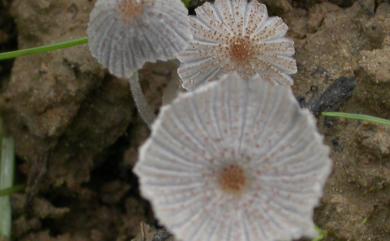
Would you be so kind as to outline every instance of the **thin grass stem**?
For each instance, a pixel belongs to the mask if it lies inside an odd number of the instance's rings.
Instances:
[[[316,231],[318,232],[319,236],[313,239],[312,241],[322,241],[326,238],[327,234],[327,232],[318,227],[316,227]]]
[[[14,143],[12,138],[4,137],[1,141],[1,148],[0,171],[0,189],[6,189],[12,187],[13,183],[14,175]],[[0,237],[4,237],[9,239],[11,236],[11,225],[12,221],[11,216],[11,211],[10,196],[4,196],[0,198]]]
[[[191,3],[191,0],[182,0],[182,1],[187,8],[189,8]]]
[[[76,39],[57,43],[53,44],[46,45],[38,47],[31,48],[13,51],[10,52],[0,53],[0,61],[5,60],[13,59],[15,58],[34,55],[46,53],[51,52],[58,50],[69,48],[77,46],[84,45],[88,43],[88,41],[87,37],[83,37],[83,38]]]
[[[338,112],[323,112],[322,115],[328,117],[339,118],[343,118],[353,120],[358,120],[372,123],[381,125],[390,126],[390,120],[385,119],[367,115],[359,114],[348,113]]]
[[[24,191],[25,187],[22,185],[17,185],[7,188],[5,188],[0,190],[0,197],[9,196],[15,193]]]

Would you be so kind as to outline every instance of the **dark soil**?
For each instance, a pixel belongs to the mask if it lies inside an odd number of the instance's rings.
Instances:
[[[148,129],[137,116],[126,81],[117,79],[105,72],[89,54],[87,47],[78,47],[39,56],[27,57],[0,63],[0,75],[1,87],[0,100],[2,115],[8,131],[15,139],[18,158],[18,183],[27,185],[26,192],[13,196],[14,221],[13,230],[14,240],[29,241],[62,241],[149,240],[161,241],[173,238],[158,225],[148,203],[139,196],[136,179],[131,170],[137,159],[137,149],[149,135]],[[317,114],[319,126],[332,150],[331,156],[334,161],[334,170],[328,181],[323,199],[315,214],[316,224],[328,233],[326,241],[390,241],[390,129],[353,121],[327,120],[319,116],[320,111],[340,111],[370,114],[390,119],[390,4],[380,0],[265,0],[272,14],[279,14],[290,26],[289,36],[295,40],[299,73],[294,76],[295,84],[293,88],[299,101]],[[88,17],[95,1],[83,0],[0,0],[0,51],[23,48],[85,36]],[[146,95],[157,111],[161,105],[175,95],[177,87],[176,62],[149,64],[140,73]],[[193,1],[193,9],[202,1]]]

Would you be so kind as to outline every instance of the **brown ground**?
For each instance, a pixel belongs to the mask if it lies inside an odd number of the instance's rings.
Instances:
[[[18,183],[28,183],[27,194],[13,195],[14,213],[14,223],[13,232],[15,240],[28,241],[45,241],[166,240],[169,235],[158,227],[148,204],[139,197],[135,177],[130,170],[137,159],[137,149],[149,134],[146,127],[136,114],[126,82],[110,76],[91,57],[85,46],[44,55],[17,59],[0,64],[1,97],[0,102],[7,127],[16,140],[18,158]],[[338,110],[370,114],[390,119],[390,4],[380,0],[265,0],[272,14],[279,14],[290,26],[290,35],[296,42],[299,73],[294,76],[295,82],[294,90],[300,102],[315,111]],[[319,125],[333,151],[334,171],[326,186],[326,193],[315,215],[316,224],[329,233],[325,241],[390,241],[390,129],[357,122],[336,121],[319,118]],[[0,0],[0,51],[16,48],[16,35],[19,49],[84,36],[89,13],[95,1],[82,0]],[[176,64],[171,62],[146,65],[141,74],[147,96],[157,109],[161,104],[161,94],[165,93],[164,100],[178,83],[175,73]]]

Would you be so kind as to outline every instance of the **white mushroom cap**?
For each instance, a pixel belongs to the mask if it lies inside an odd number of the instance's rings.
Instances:
[[[145,62],[156,62],[158,59],[163,61],[174,58],[178,52],[183,51],[192,37],[188,17],[187,10],[180,0],[98,0],[91,14],[88,29],[89,47],[93,56],[96,57],[99,63],[108,68],[111,73],[119,77],[129,78],[132,72],[142,67]]]
[[[206,3],[196,9],[197,16],[191,16],[190,20],[194,39],[184,52],[180,53],[178,57],[182,64],[178,71],[183,83],[184,88],[191,90],[206,82],[217,78],[222,73],[237,71],[243,79],[248,79],[258,73],[262,79],[282,85],[292,85],[293,81],[290,75],[297,72],[296,60],[291,57],[295,52],[293,41],[285,37],[288,27],[280,17],[268,17],[266,6],[255,0],[250,1],[244,0],[215,0],[214,4]]]
[[[314,120],[309,112],[300,108],[290,89],[285,86],[274,86],[256,76],[246,82],[235,73],[225,76],[217,82],[210,83],[177,98],[171,105],[163,107],[159,117],[153,125],[151,138],[141,147],[139,160],[134,170],[139,177],[141,192],[152,204],[156,217],[181,241],[199,240],[220,241],[277,241],[316,235],[312,219],[313,209],[319,202],[324,184],[331,170],[328,147],[323,144],[323,139],[317,131]]]

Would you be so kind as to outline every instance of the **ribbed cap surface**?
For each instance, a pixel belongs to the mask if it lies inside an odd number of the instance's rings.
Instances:
[[[118,77],[130,77],[132,72],[142,67],[145,62],[153,62],[175,58],[178,52],[183,51],[192,37],[186,8],[180,0],[98,0],[91,14],[88,29],[89,47],[92,54],[97,60],[113,74]]]
[[[139,161],[134,169],[139,178],[142,195],[151,201],[157,218],[181,241],[197,240],[224,241],[286,241],[303,236],[315,236],[314,225],[312,219],[313,209],[318,203],[325,182],[330,172],[329,148],[323,144],[323,139],[317,131],[314,120],[308,110],[301,110],[288,86],[274,86],[257,76],[245,81],[236,74],[230,74],[215,82],[209,83],[193,91],[178,97],[171,105],[163,107],[159,117],[153,125],[151,138],[141,147]]]
[[[245,0],[215,0],[214,3],[206,3],[196,9],[197,16],[190,17],[194,39],[184,52],[180,53],[178,57],[181,62],[178,72],[184,88],[191,90],[208,81],[217,79],[220,74],[233,71],[237,71],[243,79],[248,79],[258,73],[263,80],[282,85],[293,85],[293,80],[289,75],[297,72],[296,60],[291,57],[295,53],[293,41],[285,37],[288,27],[280,17],[268,17],[266,6],[255,0],[249,2]]]

